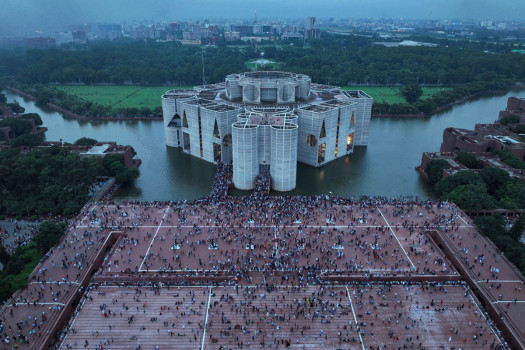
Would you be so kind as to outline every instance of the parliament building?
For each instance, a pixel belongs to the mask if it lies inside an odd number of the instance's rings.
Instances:
[[[167,146],[181,148],[187,153],[213,163],[220,161],[226,163],[233,162],[233,181],[236,188],[246,190],[254,189],[256,178],[261,168],[269,168],[272,189],[278,191],[290,191],[296,187],[297,161],[317,167],[352,153],[355,146],[366,146],[368,142],[372,100],[367,94],[359,90],[343,90],[338,87],[311,83],[310,77],[294,73],[270,71],[259,71],[228,75],[223,83],[206,85],[188,89],[167,91],[162,97],[164,127]]]

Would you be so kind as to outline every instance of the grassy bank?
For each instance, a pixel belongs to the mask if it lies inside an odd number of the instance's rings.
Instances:
[[[158,86],[151,87],[133,86],[95,86],[81,85],[77,86],[67,85],[58,85],[57,88],[69,94],[77,97],[83,100],[92,102],[92,103],[117,109],[122,108],[148,108],[152,110],[161,105],[160,98],[162,94],[168,90],[178,88],[192,88],[192,86],[178,86],[174,87]]]
[[[400,87],[378,86],[371,87],[355,86],[351,86],[349,87],[343,87],[344,90],[362,90],[374,99],[374,102],[380,103],[395,104],[405,103],[406,102],[399,92]],[[422,87],[423,93],[421,99],[427,99],[431,97],[435,94],[439,92],[448,90],[451,88],[443,87]]]
[[[153,110],[161,105],[160,96],[166,91],[170,89],[185,88],[190,88],[193,86],[176,86],[172,87],[160,86],[149,87],[135,86],[96,86],[80,85],[76,86],[68,85],[58,85],[57,88],[69,94],[90,102],[115,109],[122,108],[141,108],[145,107]],[[384,102],[389,104],[404,103],[405,101],[399,93],[399,87],[372,87],[351,86],[342,88],[346,90],[362,90],[373,98],[375,102],[380,103]],[[436,87],[423,87],[423,94],[422,99],[426,99],[431,97],[438,92],[447,90],[450,88]]]

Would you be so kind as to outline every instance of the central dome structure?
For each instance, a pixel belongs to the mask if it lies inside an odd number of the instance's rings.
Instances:
[[[260,72],[249,72],[241,74],[232,74],[227,76],[225,81],[226,93],[226,97],[230,100],[241,100],[245,103],[260,104],[273,104],[292,103],[307,100],[310,92],[311,79],[306,75],[284,72],[262,71]]]
[[[338,158],[351,154],[355,146],[367,146],[372,103],[372,99],[361,90],[343,90],[337,87],[312,83],[309,76],[286,72],[260,71],[228,75],[223,83],[200,86],[187,90],[169,90],[162,97],[162,103],[166,142],[168,146],[181,148],[187,153],[210,162],[233,162],[233,179],[235,187],[245,190],[253,189],[261,167],[269,167],[272,190],[287,191],[295,189],[297,161],[318,167]]]

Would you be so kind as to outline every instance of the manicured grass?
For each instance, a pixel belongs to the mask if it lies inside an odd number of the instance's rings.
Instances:
[[[139,108],[146,107],[152,109],[162,106],[160,98],[163,93],[171,89],[191,88],[194,86],[176,86],[172,87],[160,86],[151,87],[135,86],[76,86],[62,85],[56,87],[69,94],[94,103],[106,106],[110,106],[117,109],[131,107]]]
[[[374,99],[374,102],[382,103],[383,102],[390,104],[402,103],[406,102],[399,92],[400,87],[385,87],[387,86],[379,87],[350,86],[352,87],[341,87],[345,90],[362,90]],[[430,97],[434,94],[441,91],[447,90],[450,88],[442,87],[422,87],[423,92],[422,99],[425,99]]]
[[[60,85],[57,88],[77,97],[100,105],[111,106],[116,109],[130,107],[140,108],[145,107],[152,109],[162,106],[160,98],[163,93],[171,89],[192,88],[192,86],[176,86],[172,87],[160,86],[151,87],[133,86],[86,86],[82,85],[78,86]],[[385,102],[390,104],[399,103],[404,103],[405,101],[399,93],[399,87],[374,87],[352,86],[350,87],[343,87],[343,89],[350,90],[362,90],[373,98],[375,102]],[[449,89],[441,87],[423,87],[423,99],[430,97],[437,92]],[[274,63],[273,65],[278,67],[279,63]],[[247,66],[251,63],[246,62]]]

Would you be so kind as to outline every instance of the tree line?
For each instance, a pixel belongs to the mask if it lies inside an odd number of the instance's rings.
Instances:
[[[59,242],[65,231],[67,225],[63,222],[45,221],[40,224],[38,232],[30,244],[23,246],[18,246],[11,255],[8,253],[4,246],[0,244],[0,261],[5,268],[0,272],[0,303],[9,298],[16,290],[27,286],[29,275],[45,254],[45,253]]]
[[[449,163],[443,159],[430,161],[425,168],[429,183],[435,184],[435,189],[441,200],[452,201],[465,211],[489,210],[494,209],[525,209],[525,182],[518,178],[512,177],[505,170],[493,167],[484,167],[476,157],[466,152],[458,152],[455,160],[472,170],[463,170],[445,178],[441,178],[443,170],[450,167]],[[525,226],[525,215],[521,215],[511,228],[507,229],[505,220],[500,214],[484,217],[480,217],[475,220],[476,224],[483,233],[490,238],[521,271],[525,276],[525,245],[521,241]],[[511,159],[510,165],[517,169],[525,169],[525,163],[512,155],[507,151],[495,151],[502,161]]]
[[[115,176],[120,183],[131,181],[139,176],[139,171],[135,168],[127,168],[121,155],[110,155],[103,158],[102,162],[97,158],[80,158],[79,154],[57,146],[53,146],[48,149],[42,150],[35,150],[23,155],[18,148],[13,148],[0,152],[0,193],[0,215],[17,216],[28,216],[36,219],[40,216],[59,215],[75,215],[89,199],[91,192],[91,188],[97,176]]]
[[[204,49],[205,80],[209,83],[221,82],[227,74],[246,71],[245,61],[260,57],[263,52],[265,58],[280,61],[282,69],[310,75],[314,82],[347,86],[351,85],[374,84],[389,85],[413,83],[424,84],[455,85],[479,81],[493,81],[502,79],[523,80],[525,76],[525,56],[510,53],[511,47],[505,47],[505,51],[490,54],[483,51],[479,44],[467,42],[440,41],[438,47],[385,47],[373,44],[377,37],[341,36],[327,34],[320,40],[313,41],[302,47],[274,43],[262,46],[231,47],[224,45],[213,47],[186,46],[176,42],[165,42],[120,40],[108,42],[95,42],[82,45],[68,45],[60,48],[0,51],[0,76],[13,77],[23,83],[34,83],[130,84],[151,85],[193,85],[202,83],[202,66],[201,53]]]
[[[309,75],[314,82],[345,86],[360,85],[422,85],[426,84],[449,86],[454,88],[435,94],[432,98],[399,104],[374,103],[373,114],[428,114],[439,107],[483,91],[506,89],[516,81],[525,81],[525,56],[511,53],[509,46],[464,41],[438,40],[438,47],[385,47],[372,44],[379,37],[354,35],[346,36],[326,34],[323,39],[294,45],[272,43],[263,45],[227,46],[223,44],[215,47],[184,46],[177,42],[166,42],[121,40],[64,46],[60,48],[0,51],[0,77],[21,83],[35,95],[40,104],[51,102],[80,115],[99,116],[161,116],[160,106],[154,110],[147,109],[123,108],[116,110],[76,98],[56,89],[45,89],[51,84],[83,84],[194,85],[202,84],[203,78],[208,83],[222,82],[227,74],[246,71],[245,62],[262,56],[279,62],[280,69]],[[484,52],[488,44],[494,46],[491,53]],[[203,60],[205,76],[201,73]]]

